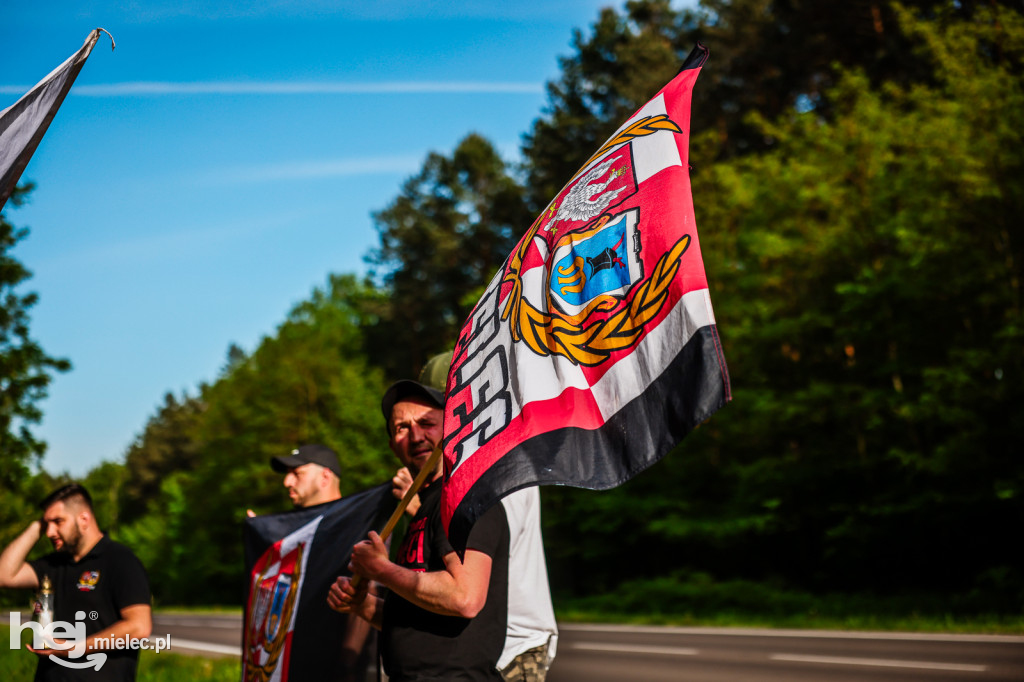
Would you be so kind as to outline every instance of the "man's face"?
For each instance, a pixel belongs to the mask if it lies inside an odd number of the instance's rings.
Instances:
[[[283,483],[287,490],[291,500],[296,507],[303,507],[310,506],[320,493],[320,482],[324,467],[313,463],[307,463],[291,469],[285,476]]]
[[[67,505],[61,500],[51,505],[44,511],[43,520],[45,534],[52,544],[55,550],[75,554],[81,539],[82,535],[77,522],[77,512],[74,505]]]
[[[443,414],[441,410],[422,400],[415,398],[411,398],[397,403],[393,406],[390,424],[391,439],[390,446],[395,454],[403,464],[409,468],[414,477],[426,463],[434,449],[442,441],[443,431]]]

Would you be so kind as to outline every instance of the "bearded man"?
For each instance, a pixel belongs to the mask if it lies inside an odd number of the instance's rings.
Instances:
[[[139,651],[134,647],[113,648],[118,640],[128,642],[149,637],[152,627],[149,583],[144,567],[129,548],[108,538],[101,530],[94,514],[90,495],[82,485],[72,483],[54,491],[41,502],[42,518],[33,520],[25,530],[0,553],[0,587],[37,589],[46,581],[53,587],[53,621],[66,623],[68,628],[82,624],[85,629],[85,642],[54,641],[69,648],[28,649],[39,657],[34,680],[41,682],[72,680],[126,682],[135,681]],[[74,667],[76,653],[104,651],[106,658],[99,669]],[[33,561],[26,561],[29,552],[43,535],[49,539],[55,551]]]

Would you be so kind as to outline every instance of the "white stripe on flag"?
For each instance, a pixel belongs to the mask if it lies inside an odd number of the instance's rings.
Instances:
[[[665,168],[683,165],[674,138],[674,134],[666,129],[653,134],[640,137],[631,142],[637,183],[639,185]],[[663,95],[659,95],[646,104],[627,124],[627,125],[644,116],[667,115],[667,110]]]
[[[633,352],[617,361],[611,368],[592,388],[592,393],[604,420],[608,419],[628,403],[642,394],[653,381],[657,379],[668,365],[699,329],[714,323],[708,288],[691,291],[684,295],[663,321],[651,330],[636,346]]]

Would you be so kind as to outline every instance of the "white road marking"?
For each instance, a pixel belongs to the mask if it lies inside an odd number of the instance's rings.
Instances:
[[[172,640],[172,646],[174,650],[181,649],[186,649],[237,656],[241,656],[241,648],[238,646],[220,645],[175,637]]]
[[[570,648],[597,651],[607,651],[648,654],[683,655],[697,655],[698,649],[680,647],[610,644],[595,642],[578,642],[569,644]]]
[[[774,654],[769,657],[777,661],[781,661],[843,665],[854,665],[878,667],[890,667],[969,672],[984,672],[988,666],[980,665],[932,662],[924,661],[908,661],[862,658],[855,658],[786,654]]]
[[[810,630],[753,628],[724,628],[668,626],[631,626],[602,624],[558,623],[559,629],[566,632],[604,632],[650,634],[675,634],[698,635],[830,639],[866,639],[912,641],[981,642],[1019,644],[1024,643],[1024,636],[1014,635],[996,635],[896,632],[866,631]]]

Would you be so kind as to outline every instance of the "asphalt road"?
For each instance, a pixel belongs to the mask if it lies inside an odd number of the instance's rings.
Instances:
[[[563,625],[556,661],[549,674],[549,682],[570,682],[623,680],[709,682],[848,682],[867,680],[874,682],[941,681],[1007,682],[1024,680],[1024,637],[947,636],[894,633],[851,633],[824,631],[760,630],[705,628],[669,628]]]
[[[1024,636],[947,635],[712,628],[672,628],[606,625],[562,624],[556,661],[549,674],[548,682],[849,682],[869,680],[873,682],[1024,682]],[[172,652],[218,656],[239,655],[241,624],[239,616],[156,615],[153,637],[171,635]]]

